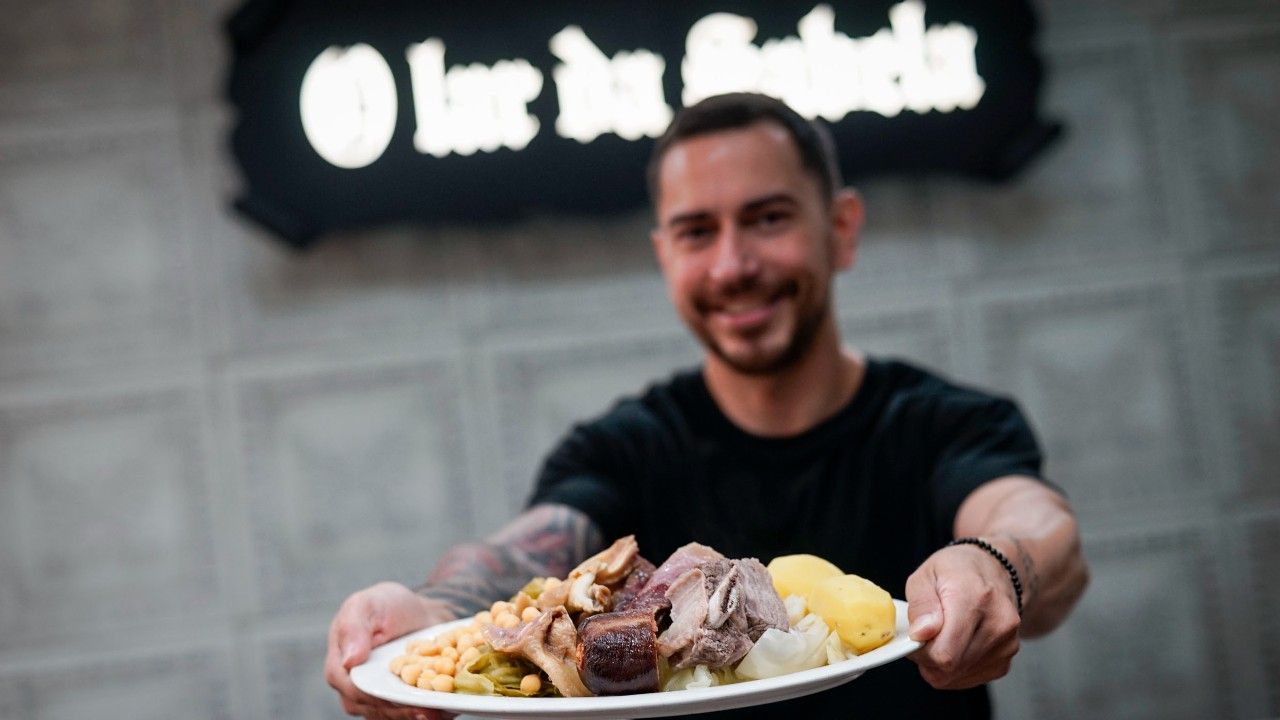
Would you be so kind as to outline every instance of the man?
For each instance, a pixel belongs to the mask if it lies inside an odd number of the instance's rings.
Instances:
[[[706,100],[681,112],[654,150],[649,177],[657,221],[651,237],[674,307],[705,348],[704,364],[617,405],[600,419],[575,427],[547,459],[526,511],[492,538],[452,548],[419,591],[386,582],[348,597],[332,623],[325,674],[349,713],[370,717],[415,718],[434,714],[384,703],[355,690],[346,671],[366,658],[370,647],[427,625],[469,614],[512,594],[532,576],[563,576],[577,563],[623,534],[636,533],[642,553],[658,563],[684,542],[699,541],[733,557],[814,553],[875,582],[909,603],[910,636],[925,643],[909,663],[891,663],[829,692],[738,713],[740,717],[989,717],[991,704],[984,684],[1006,674],[1021,638],[1044,634],[1061,623],[1088,581],[1074,517],[1063,495],[1037,478],[1041,457],[1031,432],[1014,403],[947,383],[905,363],[875,359],[841,345],[831,299],[833,274],[854,264],[864,209],[856,193],[842,188],[828,135],[777,101],[756,95],[727,95]]]

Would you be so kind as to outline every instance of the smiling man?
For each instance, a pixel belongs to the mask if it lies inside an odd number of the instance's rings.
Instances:
[[[601,417],[573,428],[545,460],[526,511],[490,539],[451,548],[421,589],[383,583],[348,597],[331,625],[326,675],[349,713],[375,717],[431,717],[432,713],[385,704],[353,688],[347,671],[366,658],[371,646],[429,624],[473,612],[511,595],[535,574],[559,576],[616,538],[634,533],[644,554],[658,562],[686,542],[699,541],[735,558],[812,552],[908,600],[911,636],[925,644],[910,659],[872,670],[856,681],[816,695],[713,717],[986,718],[992,713],[985,684],[1006,674],[1022,638],[1044,634],[1061,623],[1088,582],[1074,516],[1062,494],[1039,478],[1041,458],[1033,433],[1013,401],[954,384],[903,361],[871,357],[841,343],[832,300],[834,274],[854,265],[864,207],[855,192],[843,188],[827,134],[774,99],[753,95],[727,95],[708,99],[681,112],[656,146],[648,174],[657,220],[651,239],[674,307],[705,348],[704,363],[619,402]]]

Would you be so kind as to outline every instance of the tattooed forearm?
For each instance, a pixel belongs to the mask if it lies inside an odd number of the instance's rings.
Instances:
[[[531,508],[498,532],[481,542],[461,544],[448,550],[422,587],[416,589],[419,594],[443,601],[458,616],[469,615],[489,607],[494,600],[510,598],[534,576],[564,577],[572,568],[604,547],[604,538],[595,524],[582,512],[564,505],[544,504]]]
[[[1026,587],[1026,594],[1025,603],[1029,605],[1039,592],[1040,580],[1038,571],[1034,559],[1027,550],[1022,540],[1015,536],[1009,534],[1009,539],[1013,542],[1017,551],[1019,564],[1021,569],[1021,575]]]

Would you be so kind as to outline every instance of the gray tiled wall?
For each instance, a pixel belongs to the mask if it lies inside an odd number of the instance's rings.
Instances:
[[[217,96],[224,61],[218,22],[234,0],[0,0],[0,345],[0,720],[73,717],[342,718],[319,672],[328,618],[346,593],[383,578],[415,583],[453,539],[491,530],[519,506],[544,450],[570,423],[604,410],[613,399],[698,358],[697,349],[673,317],[649,250],[645,213],[604,220],[538,217],[507,227],[398,228],[339,238],[304,255],[291,254],[225,210],[238,178],[223,150],[229,119]],[[1066,139],[1014,185],[994,188],[954,180],[878,181],[863,188],[870,214],[857,269],[839,280],[837,298],[846,339],[875,353],[900,355],[1017,397],[1034,418],[1049,453],[1048,470],[1080,508],[1095,583],[1077,612],[1056,635],[1026,645],[1011,675],[995,686],[1000,717],[1256,718],[1280,713],[1280,331],[1280,7],[1272,0],[1043,0],[1043,44],[1052,69],[1045,107],[1071,126]]]

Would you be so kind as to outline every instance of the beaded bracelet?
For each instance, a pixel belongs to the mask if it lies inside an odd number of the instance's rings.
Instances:
[[[1004,554],[988,542],[976,537],[962,537],[950,541],[946,547],[964,544],[970,544],[975,545],[994,557],[1005,569],[1009,575],[1015,591],[1018,613],[1022,615],[1022,600],[1023,594],[1022,587],[1017,570]]]

